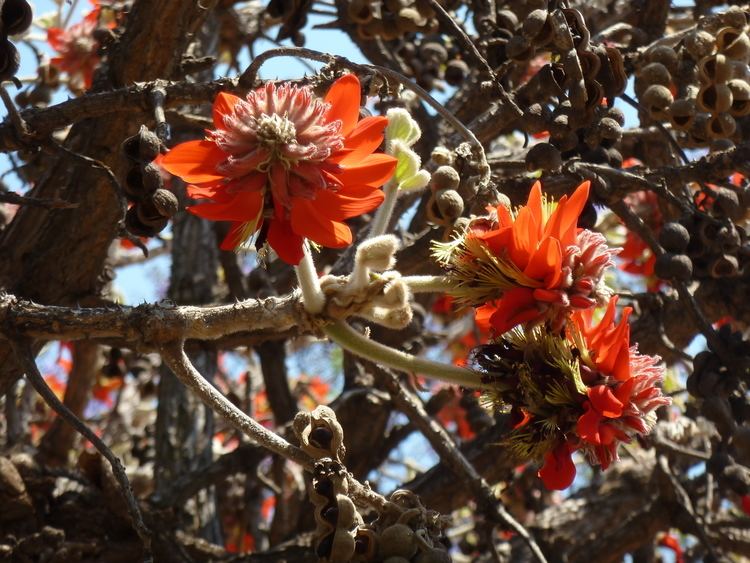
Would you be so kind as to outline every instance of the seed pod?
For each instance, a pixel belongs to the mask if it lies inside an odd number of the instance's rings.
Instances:
[[[719,187],[714,190],[714,208],[721,213],[733,220],[740,220],[744,215],[745,210],[740,204],[738,195],[736,191],[728,188]]]
[[[619,141],[622,137],[622,128],[618,122],[613,119],[605,117],[598,122],[597,127],[598,132],[601,138],[611,141]]]
[[[383,30],[383,22],[379,19],[374,18],[365,24],[357,25],[357,32],[359,37],[365,40],[370,40],[380,36]]]
[[[704,57],[709,55],[712,53],[715,46],[715,37],[710,33],[704,30],[697,30],[688,34],[684,39],[683,43],[685,48],[693,59],[697,61]]]
[[[690,128],[694,120],[697,110],[694,102],[689,99],[678,99],[673,102],[668,111],[671,123],[677,129],[685,131]]]
[[[450,563],[452,560],[449,554],[446,550],[437,548],[431,548],[420,552],[413,560],[414,563]]]
[[[654,272],[659,278],[667,280],[687,281],[691,279],[693,271],[691,259],[686,255],[680,254],[665,253],[657,257],[654,268]]]
[[[457,171],[453,168],[449,166],[441,166],[431,175],[431,184],[434,191],[436,192],[444,190],[455,190],[459,185],[460,181],[460,177]]]
[[[674,101],[673,97],[668,88],[662,85],[652,85],[647,88],[642,97],[641,103],[647,110],[652,118],[657,119],[665,119],[668,115],[668,109]]]
[[[736,130],[736,120],[728,113],[719,113],[721,114],[712,115],[708,123],[708,128],[709,136],[714,139],[725,139],[732,136]]]
[[[729,6],[726,10],[721,13],[717,14],[719,21],[725,26],[741,29],[747,24],[747,20],[745,10],[740,6]]]
[[[559,149],[563,153],[573,150],[579,145],[579,139],[577,133],[571,130],[568,130],[561,134],[550,135],[550,143]]]
[[[158,224],[154,225],[147,225],[142,222],[138,216],[138,212],[139,204],[136,204],[127,211],[125,218],[125,225],[128,231],[135,236],[152,237],[159,233],[168,224],[168,219],[163,218],[163,227]]]
[[[722,254],[714,259],[709,266],[709,274],[715,279],[737,276],[739,271],[739,264],[737,259],[735,256],[728,254]]]
[[[466,62],[461,59],[454,59],[447,62],[444,74],[444,79],[449,85],[456,86],[460,86],[470,73],[470,69]]]
[[[0,44],[0,81],[9,80],[15,75],[18,70],[20,63],[20,57],[18,51],[12,43],[5,38]]]
[[[436,201],[438,209],[442,217],[448,221],[452,222],[463,214],[464,204],[463,200],[456,190],[443,190],[436,193]]]
[[[528,39],[521,35],[514,35],[508,42],[505,47],[507,57],[512,60],[522,62],[530,59],[534,53],[534,49]]]
[[[688,230],[682,224],[675,222],[666,222],[663,226],[659,234],[659,242],[667,252],[679,254],[685,251],[690,241],[690,235]]]
[[[128,159],[134,162],[150,162],[161,153],[162,144],[158,137],[144,125],[141,125],[138,133],[128,138],[123,142],[122,149]]]
[[[652,63],[659,63],[665,66],[671,75],[677,72],[679,61],[678,53],[671,47],[664,45],[649,49],[645,55],[647,60]]]
[[[529,171],[539,170],[552,171],[561,169],[562,163],[561,151],[549,143],[538,143],[530,148],[525,157],[526,166]]]
[[[422,59],[442,63],[446,62],[448,59],[448,52],[443,44],[433,41],[422,43],[419,49],[419,53]]]
[[[518,18],[514,12],[510,10],[504,9],[502,10],[497,10],[495,19],[498,27],[502,29],[510,31],[514,31],[518,25]]]
[[[621,153],[618,149],[614,147],[609,148],[605,149],[607,154],[607,160],[610,166],[614,168],[621,168],[623,163],[623,157]]]
[[[698,108],[702,111],[714,114],[726,112],[731,108],[733,102],[732,93],[727,84],[711,84],[700,89],[696,100]]]
[[[33,16],[31,7],[26,0],[5,0],[0,15],[3,25],[4,32],[8,35],[16,35],[27,30],[32,22]]]
[[[643,67],[638,71],[637,76],[639,80],[646,84],[646,86],[657,84],[665,86],[669,86],[672,81],[672,77],[666,66],[658,62],[652,62]]]
[[[742,117],[750,114],[750,85],[747,80],[739,79],[736,78],[729,81],[727,84],[732,94],[732,104],[729,112],[735,117]]]
[[[427,19],[415,9],[411,7],[406,8],[402,8],[398,13],[396,20],[396,24],[399,31],[403,33],[416,32],[427,23]],[[394,39],[398,38],[398,35],[392,38]]]
[[[369,3],[365,0],[352,0],[347,7],[347,14],[352,21],[359,24],[365,24],[369,22],[373,19],[373,10]]]
[[[698,64],[698,69],[699,77],[703,83],[708,85],[713,84],[723,84],[731,78],[732,72],[732,68],[726,56],[722,54],[717,54],[702,58]]]
[[[381,558],[386,559],[390,557],[397,556],[403,557],[410,559],[415,555],[418,549],[416,535],[414,531],[409,527],[403,524],[395,524],[386,528],[380,535],[380,545],[379,554]]]
[[[165,217],[173,217],[179,209],[179,203],[177,198],[171,191],[163,189],[157,189],[151,197],[153,204],[160,214]]]
[[[717,51],[734,60],[747,61],[750,50],[750,38],[743,30],[730,27],[726,27],[719,31],[716,38]]]
[[[548,11],[543,9],[538,9],[530,12],[526,17],[522,25],[522,33],[528,40],[533,42],[536,46],[540,47],[548,43],[551,38],[551,30],[548,21]]]
[[[440,166],[449,166],[453,164],[454,158],[453,151],[443,146],[438,146],[433,149],[431,156],[431,160]]]

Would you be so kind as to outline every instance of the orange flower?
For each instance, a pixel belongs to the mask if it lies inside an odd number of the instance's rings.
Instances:
[[[98,53],[99,45],[94,36],[94,31],[99,25],[101,7],[97,0],[91,0],[94,8],[84,16],[82,21],[66,29],[52,27],[47,30],[47,40],[50,45],[60,55],[51,59],[52,64],[69,75],[69,86],[72,91],[76,92],[89,89],[92,84],[93,74],[100,61]],[[107,27],[114,27],[114,22]]]
[[[161,161],[163,168],[190,184],[187,191],[191,197],[211,201],[187,209],[205,219],[232,221],[233,227],[221,245],[221,249],[232,250],[246,243],[259,231],[258,243],[267,242],[286,263],[298,264],[303,254],[303,239],[307,238],[325,247],[340,248],[352,243],[352,233],[343,220],[374,210],[385,199],[381,187],[395,171],[396,159],[388,155],[374,152],[382,142],[387,117],[377,116],[359,119],[360,83],[356,76],[348,73],[334,83],[323,100],[316,98],[308,87],[269,83],[243,98],[221,92],[214,101],[213,118],[216,130],[208,132],[205,140],[182,143],[171,150]]]
[[[530,192],[527,203],[514,214],[503,205],[496,206],[496,220],[478,219],[470,225],[465,235],[459,241],[436,246],[436,255],[448,268],[456,286],[452,293],[461,301],[478,306],[477,324],[491,326],[499,335],[522,323],[527,329],[548,321],[553,331],[561,330],[571,312],[578,309],[588,309],[606,301],[609,294],[602,280],[604,270],[613,264],[612,257],[618,251],[608,248],[602,235],[589,230],[577,228],[577,220],[588,198],[589,182],[581,183],[570,198],[563,196],[557,204],[547,202],[542,194],[540,182],[536,182]]]

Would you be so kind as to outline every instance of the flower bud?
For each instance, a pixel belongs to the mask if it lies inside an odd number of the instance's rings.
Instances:
[[[357,264],[373,270],[380,272],[392,269],[395,262],[395,254],[399,247],[399,240],[393,235],[388,234],[379,236],[363,241],[357,249],[355,260]]]

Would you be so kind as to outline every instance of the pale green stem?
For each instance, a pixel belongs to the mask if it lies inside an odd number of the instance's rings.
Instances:
[[[343,321],[337,321],[322,328],[332,341],[356,355],[371,361],[403,372],[416,374],[453,384],[471,388],[490,388],[490,386],[481,382],[481,375],[470,370],[417,357],[381,344],[366,337],[353,329]]]
[[[385,234],[392,216],[398,196],[398,186],[394,181],[389,181],[383,188],[385,198],[382,204],[377,210],[375,215],[372,221],[368,237],[371,238]]]
[[[400,279],[408,286],[412,293],[443,293],[448,292],[456,286],[447,276],[434,276],[426,275],[424,276],[405,276]]]
[[[322,312],[325,306],[325,297],[321,289],[314,263],[307,242],[303,247],[303,257],[299,264],[295,266],[295,270],[302,294],[302,298],[305,309],[309,314],[318,314]]]

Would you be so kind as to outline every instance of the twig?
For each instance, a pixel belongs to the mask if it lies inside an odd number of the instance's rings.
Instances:
[[[19,140],[23,143],[25,143],[30,135],[30,132],[27,124],[19,112],[10,96],[4,86],[0,85],[0,96],[9,114],[10,121],[14,128]]]
[[[670,145],[677,153],[680,157],[684,164],[688,164],[690,161],[686,154],[663,124],[658,121],[654,121],[654,125],[662,134]],[[619,95],[623,100],[633,107],[638,110],[643,110],[639,103],[627,94],[623,93]]]
[[[506,525],[514,530],[524,541],[540,563],[545,563],[546,559],[539,547],[526,529],[507,512],[501,502],[492,492],[488,484],[459,450],[446,430],[427,414],[421,401],[401,383],[398,377],[387,369],[375,366],[381,377],[395,404],[415,425],[425,437],[433,448],[458,477],[463,477],[470,487],[478,503],[492,520]]]
[[[78,207],[79,203],[70,202],[55,198],[39,198],[21,195],[11,191],[4,191],[0,190],[0,202],[18,205],[25,205],[33,207],[39,207],[49,209],[69,209]]]
[[[159,139],[164,142],[168,142],[170,135],[170,128],[166,120],[164,107],[166,96],[166,90],[160,81],[156,81],[156,85],[152,89],[150,93],[150,100],[153,107],[155,123],[156,123],[155,131]]]
[[[25,372],[27,378],[36,391],[52,409],[93,445],[96,449],[110,464],[114,475],[119,485],[135,530],[141,541],[146,555],[146,560],[151,561],[151,533],[143,521],[141,513],[126,474],[125,469],[119,459],[94,432],[60,401],[47,384],[39,371],[33,358],[33,354],[28,342],[19,342],[12,340],[10,344],[18,361]]]

